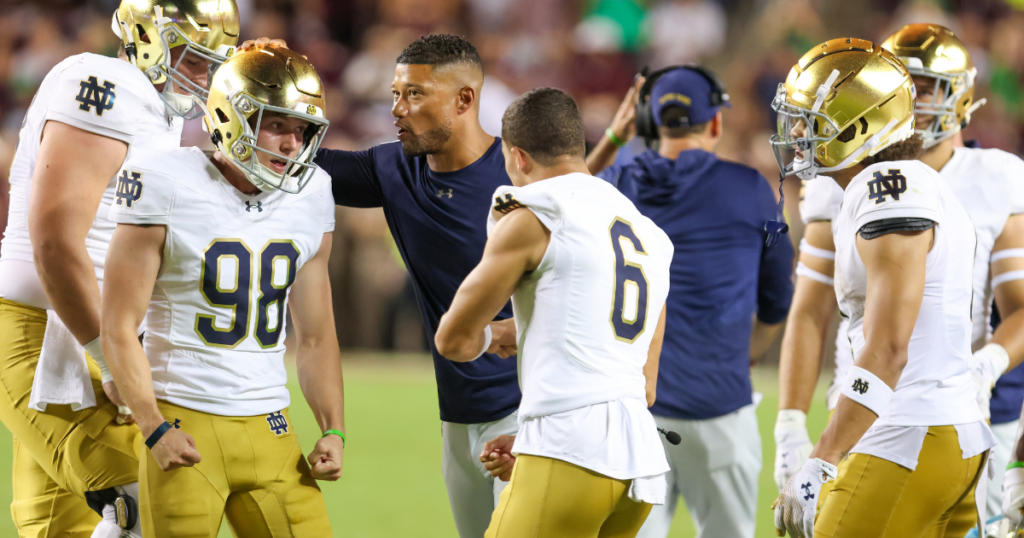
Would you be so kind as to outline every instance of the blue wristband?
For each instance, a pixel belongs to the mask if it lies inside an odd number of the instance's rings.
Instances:
[[[155,445],[162,437],[164,434],[172,428],[171,424],[166,421],[164,421],[145,441],[146,446],[151,450]]]

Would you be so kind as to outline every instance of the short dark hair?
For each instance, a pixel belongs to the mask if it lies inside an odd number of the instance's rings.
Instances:
[[[704,133],[710,124],[710,121],[692,125],[675,127],[658,127],[658,132],[660,137],[673,138],[682,138],[693,135],[698,135]],[[684,119],[688,119],[688,112],[685,108],[678,106],[669,106],[662,110],[661,115],[662,125],[667,125]]]
[[[548,166],[561,156],[569,156],[581,158],[585,157],[585,142],[583,121],[576,103],[570,95],[561,90],[553,88],[539,88],[530,91],[516,99],[506,110],[502,119],[502,137],[508,146],[522,149],[541,165]]]
[[[432,34],[421,37],[406,47],[397,59],[397,63],[408,65],[412,64],[429,65],[437,67],[462,63],[467,63],[482,68],[482,61],[475,47],[464,37],[448,34]]]
[[[916,160],[921,154],[923,150],[923,139],[919,134],[915,134],[907,139],[893,144],[872,156],[865,157],[860,163],[866,167],[878,163],[883,162],[907,160]]]

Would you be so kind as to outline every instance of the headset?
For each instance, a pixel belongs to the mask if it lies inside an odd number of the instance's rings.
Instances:
[[[636,122],[637,134],[643,138],[647,146],[651,147],[652,143],[659,138],[657,127],[652,111],[652,107],[649,99],[655,83],[663,74],[676,69],[685,69],[696,72],[709,82],[712,88],[710,99],[710,106],[720,106],[730,101],[729,94],[720,80],[713,72],[701,66],[692,64],[664,67],[648,74],[646,65],[639,74],[647,79],[640,89],[636,106]],[[689,118],[684,117],[666,127],[689,127]]]

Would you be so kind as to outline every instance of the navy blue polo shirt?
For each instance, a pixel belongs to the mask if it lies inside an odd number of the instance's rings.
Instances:
[[[788,239],[773,247],[765,247],[764,223],[776,217],[777,203],[770,185],[755,169],[718,159],[714,154],[700,150],[683,151],[674,162],[650,150],[625,164],[613,166],[598,174],[625,194],[645,216],[650,218],[669,235],[675,246],[667,308],[666,331],[660,360],[656,402],[651,410],[655,415],[685,419],[708,419],[725,415],[752,403],[749,345],[754,315],[769,325],[782,322],[789,311],[793,290],[793,249]]]
[[[448,310],[459,286],[481,259],[487,237],[486,224],[492,195],[498,186],[512,184],[505,170],[500,138],[496,140],[480,159],[461,170],[441,173],[430,171],[426,156],[408,157],[402,153],[400,142],[387,143],[362,151],[319,150],[315,162],[332,177],[334,198],[337,205],[356,207],[383,207],[390,230],[411,276],[418,304],[429,339],[434,362],[441,419],[447,422],[471,424],[495,421],[507,416],[517,409],[521,398],[516,370],[516,358],[503,359],[489,353],[471,362],[457,363],[443,358],[434,347],[434,338],[441,316]],[[499,319],[513,317],[510,302],[499,315]]]

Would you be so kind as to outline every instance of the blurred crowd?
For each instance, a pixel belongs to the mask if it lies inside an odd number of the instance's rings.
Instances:
[[[601,137],[638,70],[698,61],[718,72],[729,91],[733,108],[725,112],[725,134],[718,153],[755,167],[774,183],[779,172],[767,140],[776,123],[769,103],[791,66],[812,46],[829,38],[851,36],[880,41],[907,22],[934,22],[951,28],[970,49],[978,69],[976,98],[986,98],[988,103],[976,112],[964,138],[1020,154],[1024,153],[1024,0],[620,0],[239,0],[243,39],[265,36],[286,38],[290,47],[308,56],[328,86],[327,114],[331,123],[324,147],[357,150],[394,139],[390,87],[396,58],[405,46],[423,34],[443,32],[469,36],[485,62],[485,81],[481,98],[481,120],[488,133],[500,135],[500,119],[505,107],[521,93],[537,86],[555,86],[569,91],[581,106],[590,145]],[[23,115],[39,83],[51,67],[67,56],[87,51],[113,55],[118,42],[110,30],[110,17],[119,0],[0,0],[0,230],[6,222],[7,176]],[[423,350],[425,340],[412,294],[380,209],[339,209],[332,268],[340,340],[345,348]],[[787,209],[795,240],[801,235],[796,204],[799,184],[786,181]],[[197,121],[187,124],[183,144],[210,146]],[[643,150],[641,141],[634,141],[619,157]]]

